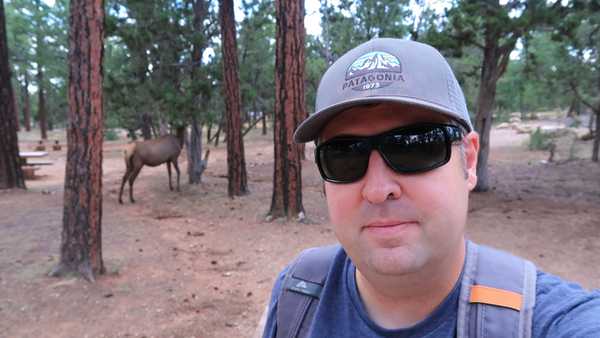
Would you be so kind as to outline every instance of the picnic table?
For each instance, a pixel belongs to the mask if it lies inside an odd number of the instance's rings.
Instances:
[[[35,171],[40,169],[40,166],[45,165],[50,165],[54,163],[51,161],[41,161],[38,159],[48,156],[48,152],[44,151],[23,151],[19,153],[19,157],[21,162],[21,166],[23,170],[26,179],[31,179],[35,177]]]
[[[19,156],[22,162],[22,165],[28,164],[29,159],[36,158],[42,158],[48,156],[48,152],[44,151],[21,151],[20,153],[19,151]]]

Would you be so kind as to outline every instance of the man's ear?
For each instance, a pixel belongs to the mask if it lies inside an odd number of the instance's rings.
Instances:
[[[479,140],[479,136],[477,132],[473,131],[464,136],[465,157],[467,176],[467,184],[470,191],[476,186],[477,182],[477,167],[479,148],[480,147]]]

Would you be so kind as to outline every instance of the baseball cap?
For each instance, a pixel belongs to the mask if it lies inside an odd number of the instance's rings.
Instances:
[[[349,51],[332,64],[323,76],[317,90],[315,111],[299,125],[294,134],[294,140],[299,143],[309,142],[317,138],[322,128],[339,113],[353,106],[384,102],[394,102],[422,107],[443,114],[459,123],[469,131],[473,130],[463,93],[447,61],[435,48],[426,44],[413,41],[390,38],[376,38],[362,44]]]

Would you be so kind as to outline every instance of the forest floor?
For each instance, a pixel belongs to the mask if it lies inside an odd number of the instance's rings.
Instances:
[[[309,222],[304,224],[279,220],[268,222],[264,219],[271,201],[273,158],[272,135],[263,136],[255,130],[244,139],[250,194],[234,199],[227,198],[226,157],[224,144],[212,149],[208,167],[200,185],[187,185],[187,175],[182,173],[181,193],[169,191],[165,167],[144,168],[135,185],[136,204],[119,205],[117,201],[120,181],[125,170],[121,150],[126,140],[105,142],[104,159],[102,247],[107,273],[92,284],[75,277],[53,278],[46,275],[58,263],[62,220],[62,198],[66,149],[48,153],[54,165],[41,168],[36,179],[26,181],[28,190],[0,191],[0,338],[49,337],[253,337],[277,273],[303,248],[335,242],[328,220],[320,178],[313,162],[308,159],[303,165],[303,200]],[[589,160],[591,141],[578,145],[577,156],[583,159],[546,164],[548,152],[526,150],[528,136],[509,129],[493,129],[490,161],[491,191],[471,195],[468,236],[475,241],[508,250],[531,260],[547,271],[578,282],[588,288],[600,288],[600,165]],[[39,133],[20,133],[21,150],[33,150]],[[50,133],[50,140],[59,139],[64,144],[64,131]],[[179,165],[185,173],[186,163],[182,155]],[[306,154],[312,154],[310,145]]]

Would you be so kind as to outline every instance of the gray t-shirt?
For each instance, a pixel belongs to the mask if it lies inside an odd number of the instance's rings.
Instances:
[[[446,298],[427,318],[411,327],[395,330],[388,330],[379,326],[370,319],[358,292],[355,279],[356,268],[343,249],[339,249],[335,258],[321,296],[310,331],[310,337],[383,337],[414,338],[418,337],[439,338],[455,337],[460,279]],[[537,274],[536,301],[534,312],[532,334],[534,338],[543,337],[557,338],[600,337],[600,291],[587,291],[577,284],[565,282],[558,277],[538,270]],[[275,337],[277,298],[288,266],[279,274],[272,292],[267,321],[263,337],[267,338]]]

